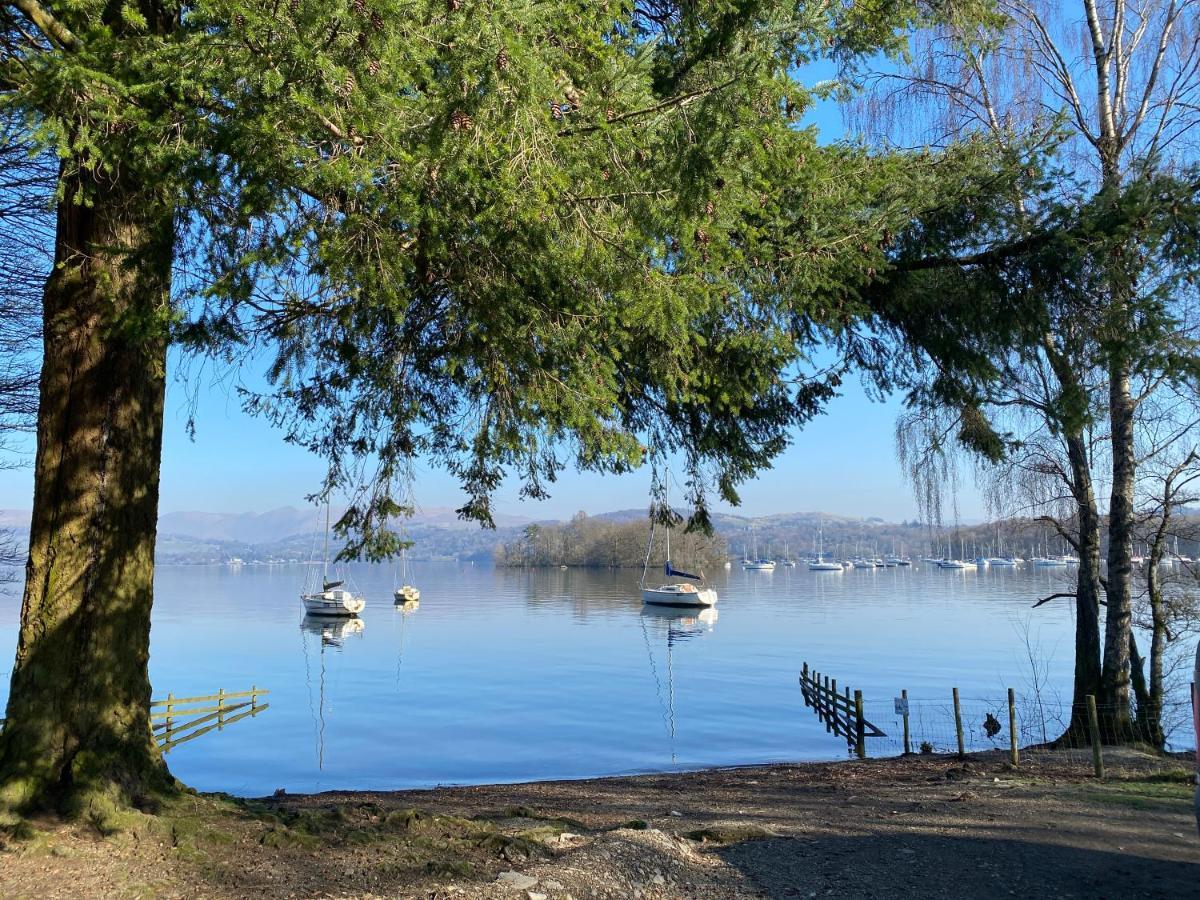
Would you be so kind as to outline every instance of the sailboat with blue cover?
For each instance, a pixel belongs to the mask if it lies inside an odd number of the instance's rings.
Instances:
[[[714,606],[717,601],[717,593],[714,589],[704,586],[705,578],[702,571],[698,574],[692,574],[674,567],[671,560],[670,536],[671,532],[669,525],[666,529],[666,559],[663,571],[668,579],[687,579],[683,581],[673,581],[654,587],[647,587],[645,581],[653,545],[654,527],[652,524],[651,535],[648,545],[641,586],[644,604],[683,608],[704,608]],[[700,587],[692,582],[701,582]]]

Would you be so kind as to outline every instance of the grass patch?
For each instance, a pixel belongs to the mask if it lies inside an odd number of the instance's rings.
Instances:
[[[1182,806],[1191,806],[1194,788],[1186,782],[1170,779],[1146,778],[1135,781],[1124,781],[1082,786],[1080,793],[1086,801],[1098,804],[1146,810],[1165,809],[1176,811]]]

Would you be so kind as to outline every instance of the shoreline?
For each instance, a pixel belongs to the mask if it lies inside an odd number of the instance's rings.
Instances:
[[[810,897],[953,897],[999,893],[1020,896],[1184,896],[1200,882],[1200,846],[1193,812],[1190,759],[1106,750],[1109,778],[1099,783],[1090,774],[1090,753],[1027,751],[1015,770],[1002,753],[915,756],[817,763],[794,763],[581,779],[391,791],[331,791],[243,800],[217,794],[185,795],[153,816],[135,816],[123,831],[102,838],[91,827],[43,821],[24,840],[10,840],[0,859],[9,897],[150,896],[230,898],[327,897],[515,898],[519,900]]]

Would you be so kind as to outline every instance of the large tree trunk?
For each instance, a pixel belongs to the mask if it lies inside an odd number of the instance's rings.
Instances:
[[[1074,746],[1088,741],[1087,696],[1100,694],[1102,672],[1099,611],[1101,587],[1101,547],[1099,518],[1085,441],[1080,435],[1066,436],[1079,524],[1079,551],[1080,563],[1077,575],[1076,597],[1075,658],[1072,711],[1066,731],[1056,742]]]
[[[147,669],[165,382],[165,359],[173,233],[171,210],[160,197],[130,178],[69,174],[58,212],[56,264],[44,292],[44,359],[40,385],[34,500],[18,649],[0,748],[0,803],[14,809],[56,808],[66,813],[104,819],[115,806],[140,805],[173,784],[150,733],[149,717],[150,688]],[[91,205],[73,202],[82,193]]]
[[[1133,738],[1130,703],[1130,644],[1132,629],[1132,555],[1134,520],[1134,495],[1136,468],[1134,437],[1134,403],[1131,396],[1129,369],[1124,360],[1118,357],[1110,364],[1110,419],[1112,435],[1112,481],[1110,505],[1107,586],[1107,604],[1101,702],[1105,707],[1107,738],[1118,741]]]

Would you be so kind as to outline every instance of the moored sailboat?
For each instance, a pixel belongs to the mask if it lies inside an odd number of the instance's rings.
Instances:
[[[699,581],[703,584],[705,579],[702,571],[698,575],[675,569],[672,564],[670,543],[671,529],[669,525],[666,529],[666,556],[664,571],[667,578],[681,578],[687,581],[666,583],[655,587],[647,587],[645,583],[646,572],[653,547],[654,526],[652,525],[651,533],[648,545],[641,586],[643,602],[652,605],[685,608],[702,608],[714,606],[717,601],[717,592],[712,588],[694,585],[692,581]]]
[[[330,581],[328,576],[330,515],[329,505],[327,503],[324,543],[324,554],[321,585],[321,590],[301,594],[301,600],[306,614],[314,616],[341,617],[356,617],[365,609],[365,599],[346,588],[344,580]]]

